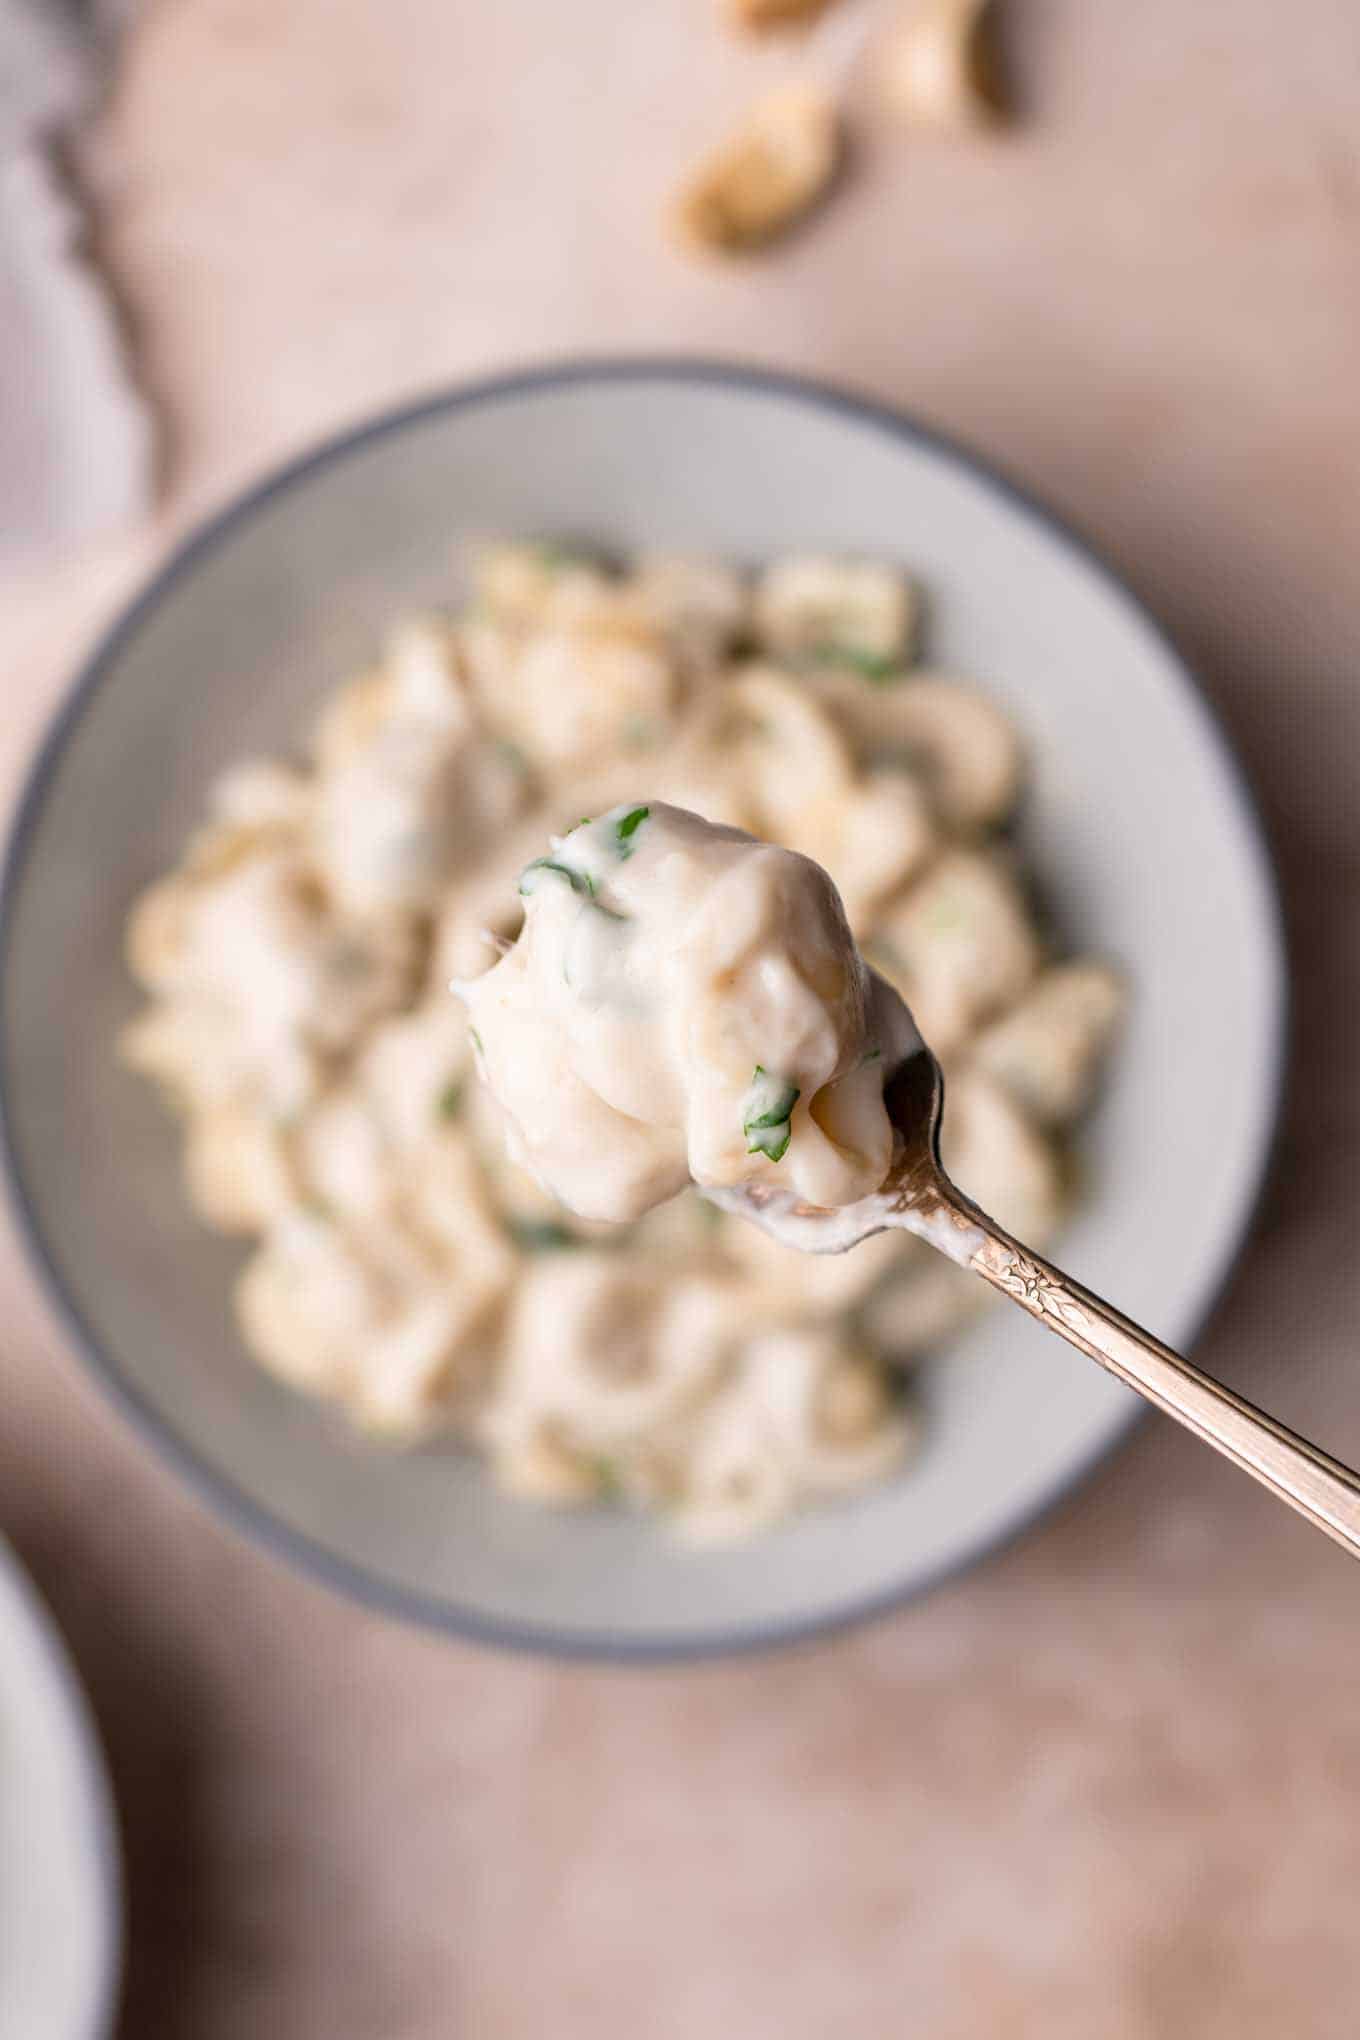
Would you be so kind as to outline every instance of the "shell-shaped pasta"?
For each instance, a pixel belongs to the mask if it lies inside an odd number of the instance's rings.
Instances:
[[[654,1209],[628,1229],[624,1237],[628,1249],[656,1270],[738,1274],[736,1264],[728,1261],[727,1245],[739,1235],[760,1231],[725,1216],[695,1190],[689,1189]],[[616,1244],[619,1239],[618,1228],[611,1229]],[[733,1309],[745,1307],[738,1302]]]
[[[716,824],[740,828],[751,834],[761,834],[761,818],[754,804],[752,790],[738,758],[729,758],[705,735],[701,741],[681,741],[674,751],[648,769],[649,784],[655,784],[659,799],[698,814]]]
[[[310,801],[310,785],[302,775],[270,759],[251,759],[234,766],[217,780],[210,795],[213,817],[230,826],[252,830],[297,832],[305,821]]]
[[[911,1427],[889,1397],[881,1368],[834,1327],[787,1327],[751,1340],[741,1349],[730,1389],[704,1413],[696,1428],[678,1523],[691,1542],[721,1542],[741,1537],[783,1513],[799,1499],[844,1491],[883,1476],[903,1461],[911,1441]]]
[[[228,1234],[264,1232],[293,1202],[297,1192],[278,1125],[260,1112],[240,1105],[228,1105],[197,1113],[190,1121],[184,1152],[185,1179],[193,1207],[209,1225]]]
[[[495,1450],[502,1451],[550,1420],[573,1447],[612,1451],[683,1415],[712,1386],[732,1333],[733,1292],[718,1281],[684,1280],[662,1290],[644,1272],[607,1254],[587,1250],[545,1254],[525,1269],[511,1306],[497,1396],[485,1417],[485,1431]]]
[[[930,1251],[919,1241],[900,1231],[883,1232],[845,1254],[808,1255],[779,1241],[759,1226],[734,1222],[724,1227],[723,1249],[751,1286],[751,1302],[746,1314],[750,1320],[773,1324],[801,1321],[811,1316],[833,1316],[857,1308],[878,1285],[914,1265]]]
[[[320,963],[326,939],[324,917],[308,889],[305,866],[285,852],[256,855],[216,879],[190,883],[167,1002],[153,1007],[123,1036],[124,1059],[159,1079],[186,1104],[252,1100],[280,1117],[296,1111],[312,1096],[316,1073],[309,1030],[324,980]]]
[[[1083,961],[1056,965],[1043,972],[1026,996],[1009,1012],[984,1031],[972,1048],[977,1064],[1005,1088],[1020,1105],[1042,1122],[1063,1126],[1077,1116],[1089,1100],[1101,1062],[1125,1007],[1123,982],[1113,970],[1097,962]]]
[[[469,560],[472,610],[486,614],[498,622],[519,628],[531,627],[541,622],[554,571],[553,560],[545,547],[511,543],[497,543],[475,548]]]
[[[812,1414],[812,1429],[819,1442],[838,1451],[864,1445],[885,1426],[892,1413],[892,1398],[885,1370],[864,1351],[849,1354],[831,1365],[822,1376]]]
[[[342,912],[362,916],[427,906],[462,854],[467,835],[502,824],[523,799],[523,777],[477,743],[469,695],[460,670],[457,642],[451,630],[433,619],[415,619],[392,633],[382,674],[352,687],[319,722],[316,741],[321,770],[313,806],[310,844],[320,873]]]
[[[193,896],[192,887],[179,875],[172,875],[147,886],[134,905],[126,928],[125,949],[128,965],[138,982],[148,991],[167,991],[173,986],[186,950]]]
[[[976,1276],[923,1245],[919,1257],[905,1264],[899,1276],[882,1284],[866,1301],[858,1319],[865,1337],[894,1364],[901,1365],[940,1347],[983,1309],[989,1299],[986,1287]]]
[[[320,1079],[314,1055],[297,1039],[280,1038],[273,1046],[267,1070],[263,1071],[230,1011],[208,1001],[176,999],[151,1004],[120,1035],[119,1056],[126,1066],[158,1082],[172,1108],[190,1115],[243,1101],[266,1104],[277,1116],[288,1117],[300,1110],[315,1094]]]
[[[830,872],[840,892],[852,931],[860,939],[867,933],[883,901],[923,868],[936,845],[936,833],[924,798],[913,783],[900,774],[876,773],[859,780],[842,798],[807,806],[788,833],[788,846],[802,851]]]
[[[482,610],[473,610],[461,616],[456,625],[461,664],[478,712],[490,730],[500,733],[499,709],[515,683],[515,674],[522,633],[504,619]]]
[[[460,1373],[470,1371],[479,1380],[483,1364],[479,1348],[470,1355],[464,1350],[469,1332],[469,1300],[448,1285],[433,1283],[407,1300],[406,1307],[366,1341],[357,1357],[353,1415],[365,1432],[400,1443],[420,1438],[444,1423],[464,1384]]]
[[[178,876],[200,883],[222,878],[245,864],[273,853],[295,851],[301,843],[311,808],[312,788],[309,779],[270,759],[247,759],[218,777],[210,790],[208,822],[191,837]]]
[[[316,944],[311,1005],[304,1023],[306,1038],[328,1053],[349,1049],[367,1037],[368,1031],[408,1005],[426,955],[421,929],[412,914],[399,910],[387,916],[329,925]]]
[[[499,724],[535,765],[547,772],[571,771],[618,752],[638,729],[665,731],[677,698],[675,663],[661,633],[643,628],[580,628],[544,629],[528,639],[519,658],[514,683],[499,707]]]
[[[871,673],[907,664],[919,606],[911,582],[899,568],[881,563],[816,556],[783,558],[767,567],[757,579],[754,597],[754,617],[759,644],[770,654],[799,661],[811,659],[834,667],[842,663]]]
[[[420,1326],[444,1325],[457,1342],[470,1336],[512,1281],[517,1258],[492,1210],[482,1173],[466,1140],[441,1111],[441,1099],[426,1100],[414,1115],[393,1107],[391,1087],[412,1057],[389,1058],[375,1085],[372,1050],[359,1080],[332,1092],[302,1123],[293,1141],[306,1194],[332,1222],[356,1229],[367,1262],[381,1278],[384,1295],[408,1299],[394,1317],[387,1346],[374,1336],[356,1356],[353,1373],[360,1420],[370,1422],[378,1405],[387,1411],[383,1424],[395,1422],[393,1396],[408,1397],[414,1377],[410,1355],[423,1347]],[[427,1289],[445,1300],[437,1314],[427,1308],[421,1298]],[[414,1065],[431,1075],[433,1064],[418,1052]]]
[[[472,727],[470,695],[461,669],[458,637],[452,624],[432,615],[407,619],[392,630],[385,645],[384,670],[388,680],[388,713],[433,729],[467,731]]]
[[[734,569],[716,561],[677,555],[658,555],[641,561],[631,585],[641,613],[685,652],[691,665],[711,669],[740,636],[749,621],[749,593],[743,577]]]
[[[264,1037],[282,1027],[299,1025],[314,1001],[317,956],[326,934],[325,912],[305,862],[283,853],[257,857],[215,881],[196,885],[188,929],[181,987],[239,1009],[240,1019]]]
[[[472,1102],[472,1055],[465,1009],[447,990],[439,989],[418,1008],[384,1023],[368,1040],[358,1066],[358,1079],[390,1145],[398,1151],[416,1150],[434,1134],[459,1121]]]
[[[273,852],[291,848],[294,832],[276,827],[262,827],[222,818],[213,818],[192,836],[187,846],[180,874],[197,885],[220,879]]]
[[[848,749],[831,720],[793,677],[764,664],[743,667],[716,699],[710,739],[725,760],[728,773],[740,784],[749,808],[760,817],[762,831],[795,848],[791,835],[808,806],[844,800],[852,789],[852,767]]]
[[[308,1194],[326,1212],[360,1223],[381,1214],[388,1200],[390,1184],[389,1154],[378,1122],[361,1092],[348,1086],[331,1093],[304,1118],[293,1139],[300,1173]]]
[[[1002,823],[1015,805],[1022,773],[1022,750],[1014,725],[986,696],[972,686],[946,676],[914,673],[881,686],[844,672],[809,674],[808,684],[836,718],[862,761],[906,768],[923,785],[943,826],[966,835],[983,831]]]
[[[987,1017],[1019,998],[1033,978],[1039,963],[1038,941],[1022,894],[1006,862],[997,853],[957,848],[943,855],[901,901],[890,908],[876,924],[868,956],[904,996],[926,1041],[937,1054],[948,1054]]]
[[[686,1440],[683,1486],[673,1520],[681,1540],[695,1546],[716,1546],[741,1541],[779,1520],[794,1507],[797,1497],[796,1481],[789,1457],[746,1399],[725,1396],[716,1400],[692,1438]]]
[[[431,1137],[421,1148],[402,1159],[397,1177],[397,1196],[402,1218],[431,1243],[469,1299],[499,1297],[513,1278],[518,1258],[507,1236],[505,1225],[492,1206],[485,1176],[467,1139],[451,1128]]]
[[[514,1275],[516,1257],[490,1214],[476,1164],[458,1134],[437,1137],[418,1157],[406,1159],[394,1174],[395,1187],[382,1223],[366,1220],[357,1231],[364,1254],[381,1283],[384,1316],[375,1336],[365,1339],[356,1357],[352,1410],[358,1422],[393,1437],[420,1435],[456,1411],[470,1417],[473,1402],[484,1398],[491,1359],[493,1329]]]
[[[546,1421],[525,1435],[511,1439],[496,1456],[497,1481],[509,1494],[546,1506],[576,1506],[600,1500],[607,1461],[565,1441],[552,1421]]]
[[[829,190],[838,166],[841,144],[839,116],[833,96],[814,84],[798,83],[779,88],[751,109],[737,132],[702,160],[683,185],[674,204],[674,221],[682,237],[695,248],[731,253],[754,247],[779,235],[810,210]]]
[[[999,825],[1013,808],[1019,788],[1022,762],[1020,744],[1014,725],[981,692],[948,677],[914,675],[889,692],[885,719],[893,741],[923,780],[943,822],[966,833]]]
[[[997,1084],[977,1071],[959,1073],[948,1085],[941,1140],[943,1163],[952,1180],[983,1210],[1022,1241],[1039,1245],[1053,1230],[1065,1209],[1063,1174],[1057,1149]]]
[[[376,1283],[352,1244],[330,1225],[295,1210],[274,1227],[243,1269],[236,1288],[236,1312],[246,1344],[261,1363],[291,1386],[325,1397],[342,1398],[352,1391],[357,1345],[370,1333],[381,1309]]]
[[[473,611],[515,632],[524,632],[600,611],[611,603],[615,585],[600,565],[571,548],[552,543],[525,544],[503,543],[483,547],[473,554],[471,575]]]
[[[445,1420],[461,1394],[480,1385],[485,1370],[480,1339],[489,1311],[504,1290],[503,1274],[490,1274],[469,1258],[454,1271],[424,1251],[418,1238],[387,1220],[368,1219],[353,1229],[295,1207],[275,1225],[241,1274],[235,1299],[245,1341],[260,1362],[292,1385],[342,1402],[363,1428],[398,1440],[415,1438]]]
[[[451,719],[446,723],[393,714],[342,765],[322,775],[317,791],[309,845],[315,864],[340,912],[365,919],[405,910],[430,911],[457,868],[520,810],[525,779],[495,747],[485,745]]]
[[[822,1326],[772,1332],[750,1342],[741,1354],[742,1385],[763,1412],[791,1465],[798,1491],[814,1495],[838,1492],[878,1477],[900,1462],[908,1441],[907,1430],[887,1395],[884,1374],[840,1327]],[[859,1387],[857,1421],[848,1424],[849,1376]],[[875,1377],[882,1392],[874,1397],[869,1377]]]
[[[313,760],[322,775],[338,772],[372,744],[391,711],[391,681],[382,669],[360,674],[337,689],[325,702],[312,728],[311,745]]]

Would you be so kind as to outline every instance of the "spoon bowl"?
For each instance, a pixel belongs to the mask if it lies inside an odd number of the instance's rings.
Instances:
[[[870,1196],[834,1210],[810,1204],[759,1181],[730,1188],[704,1187],[704,1196],[724,1210],[754,1222],[784,1244],[810,1254],[844,1253],[872,1236],[895,1227],[911,1231],[962,1265],[968,1265],[983,1237],[977,1226],[962,1216],[960,1194],[946,1187],[939,1147],[945,1084],[939,1062],[918,1039],[918,1045],[894,1067],[884,1089],[884,1099],[895,1131],[892,1167],[881,1188]],[[879,990],[902,1004],[874,972]]]

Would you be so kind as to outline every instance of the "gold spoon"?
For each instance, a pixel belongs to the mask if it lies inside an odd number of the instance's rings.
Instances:
[[[1354,1555],[1360,1556],[1360,1476],[1208,1376],[1001,1229],[950,1182],[941,1165],[938,1145],[944,1090],[941,1068],[928,1049],[920,1045],[896,1067],[884,1090],[897,1138],[894,1163],[881,1191],[844,1209],[829,1212],[760,1185],[707,1194],[738,1215],[754,1219],[775,1237],[807,1252],[840,1252],[879,1232],[900,1227],[917,1235],[984,1280],[1236,1464]]]

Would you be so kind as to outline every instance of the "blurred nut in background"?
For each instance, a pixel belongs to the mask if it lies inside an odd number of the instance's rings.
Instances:
[[[779,235],[805,214],[826,194],[835,176],[841,153],[840,121],[834,100],[817,85],[804,83],[785,86],[754,106],[742,127],[700,164],[680,192],[674,209],[677,228],[690,245],[729,252],[755,247]]]
[[[725,0],[725,11],[736,26],[747,31],[757,33],[811,23],[834,4],[836,0]]]
[[[881,58],[884,89],[889,102],[902,118],[914,124],[942,129],[969,129],[995,123],[1004,113],[1004,96],[995,40],[995,0],[917,0],[886,41]]]

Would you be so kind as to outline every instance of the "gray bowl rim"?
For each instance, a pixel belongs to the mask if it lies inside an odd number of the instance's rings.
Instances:
[[[378,413],[282,463],[193,528],[96,640],[49,725],[25,778],[0,869],[0,980],[8,967],[15,904],[27,867],[33,832],[64,749],[91,698],[115,670],[120,653],[165,594],[263,507],[379,440],[416,430],[433,419],[537,392],[608,383],[714,387],[805,404],[925,450],[961,470],[1039,526],[1083,563],[1155,639],[1220,763],[1256,859],[1268,916],[1271,979],[1269,1099],[1242,1222],[1225,1248],[1185,1345],[1193,1345],[1223,1299],[1258,1220],[1278,1139],[1290,1026],[1286,938],[1276,870],[1263,818],[1226,728],[1167,631],[1091,541],[971,447],[889,403],[821,378],[716,357],[650,354],[569,357],[466,380]],[[1019,1539],[1098,1471],[1149,1413],[1135,1401],[1117,1430],[999,1527],[972,1541],[928,1573],[819,1615],[676,1635],[557,1631],[550,1624],[503,1620],[385,1579],[282,1522],[197,1451],[119,1368],[70,1294],[32,1202],[11,1128],[11,1042],[0,1010],[0,1154],[11,1211],[49,1303],[88,1371],[141,1438],[218,1517],[281,1563],[380,1614],[459,1640],[523,1654],[619,1664],[694,1662],[808,1643],[886,1615],[946,1583]]]

